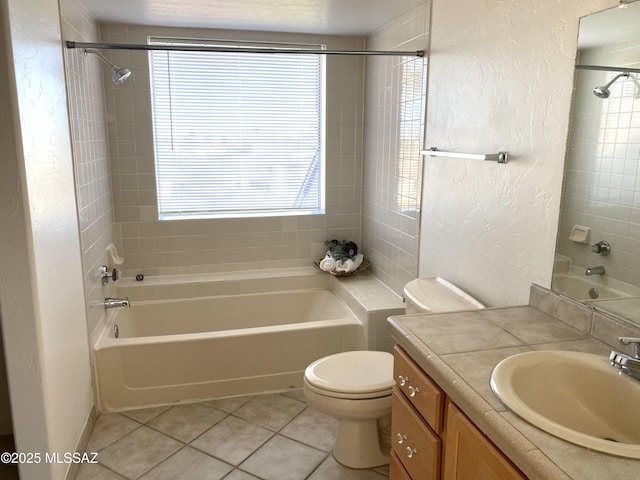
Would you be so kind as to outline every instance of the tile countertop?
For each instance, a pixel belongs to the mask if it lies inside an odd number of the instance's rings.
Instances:
[[[544,432],[526,422],[508,410],[492,393],[489,383],[493,367],[500,361],[514,354],[534,350],[573,350],[608,356],[611,350],[609,345],[533,307],[526,306],[442,314],[393,316],[388,319],[391,335],[440,386],[445,392],[500,449],[532,480],[568,480],[606,479],[627,480],[640,478],[640,460],[628,459],[597,452],[572,444]]]

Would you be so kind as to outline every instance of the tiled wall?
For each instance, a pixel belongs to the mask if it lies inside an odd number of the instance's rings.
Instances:
[[[102,64],[95,54],[84,55],[81,49],[65,49],[66,78],[70,117],[75,174],[77,204],[79,219],[88,327],[91,333],[104,315],[105,311],[101,303],[104,297],[112,295],[112,284],[104,288],[97,273],[101,265],[108,264],[106,247],[114,241],[109,156],[103,94]],[[65,0],[60,3],[64,39],[88,42],[98,42],[97,25],[90,18],[86,8],[80,0]]]
[[[360,241],[363,85],[363,60],[359,57],[327,57],[327,96],[326,215],[241,219],[157,221],[157,213],[147,53],[138,51],[108,51],[113,62],[134,72],[133,80],[117,86],[105,81],[105,90],[111,161],[115,223],[121,252],[125,260],[124,271],[129,277],[140,272],[148,275],[226,271],[311,265],[312,260],[321,258],[326,250],[324,242],[332,238]],[[101,39],[106,42],[146,44],[148,35],[223,39],[323,43],[330,49],[358,50],[363,47],[364,39],[359,37],[333,37],[251,32],[165,28],[118,25],[101,25]]]
[[[611,95],[608,99],[597,98],[592,92],[594,87],[605,85],[619,72],[577,70],[571,129],[569,138],[558,241],[558,253],[572,258],[574,265],[585,267],[604,264],[609,278],[640,286],[640,79],[618,80],[610,87]],[[640,68],[640,36],[635,40],[581,52],[578,63],[589,65],[610,65]],[[574,243],[568,239],[573,224],[591,227],[591,236],[588,244]],[[590,244],[606,239],[612,246],[612,253],[605,257],[591,253]]]
[[[362,237],[367,255],[372,263],[371,271],[397,293],[401,293],[403,285],[418,276],[418,243],[422,181],[422,159],[418,152],[423,147],[425,103],[426,99],[426,58],[388,56],[367,58],[365,100],[365,156],[363,176],[363,198]],[[367,37],[368,50],[426,50],[428,46],[430,1]]]

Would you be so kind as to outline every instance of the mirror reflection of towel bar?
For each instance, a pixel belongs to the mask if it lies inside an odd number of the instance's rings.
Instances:
[[[508,159],[508,152],[504,151],[501,151],[495,154],[470,154],[441,151],[434,147],[429,148],[431,149],[419,151],[421,155],[449,157],[454,158],[477,159],[475,160],[495,161],[498,163],[507,163]]]

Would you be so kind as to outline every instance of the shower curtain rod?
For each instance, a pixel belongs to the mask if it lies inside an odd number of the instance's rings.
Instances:
[[[91,43],[70,41],[66,41],[67,48],[94,49],[129,50],[143,50],[147,51],[156,50],[179,51],[211,52],[240,53],[279,54],[306,54],[329,55],[368,55],[409,56],[424,57],[424,50],[410,51],[353,51],[333,50],[289,49],[256,48],[244,47],[195,46],[155,45],[119,44],[107,43]]]
[[[587,69],[591,70],[612,71],[621,72],[640,73],[640,69],[636,68],[622,67],[598,66],[594,65],[575,65],[575,69]]]

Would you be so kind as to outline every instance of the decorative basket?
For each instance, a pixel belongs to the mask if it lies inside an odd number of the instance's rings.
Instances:
[[[324,272],[339,277],[346,277],[351,276],[359,272],[364,270],[370,266],[370,262],[365,258],[359,267],[355,270],[351,272],[340,272],[332,271]],[[314,261],[313,264],[316,269],[322,271],[320,267],[319,261]]]

